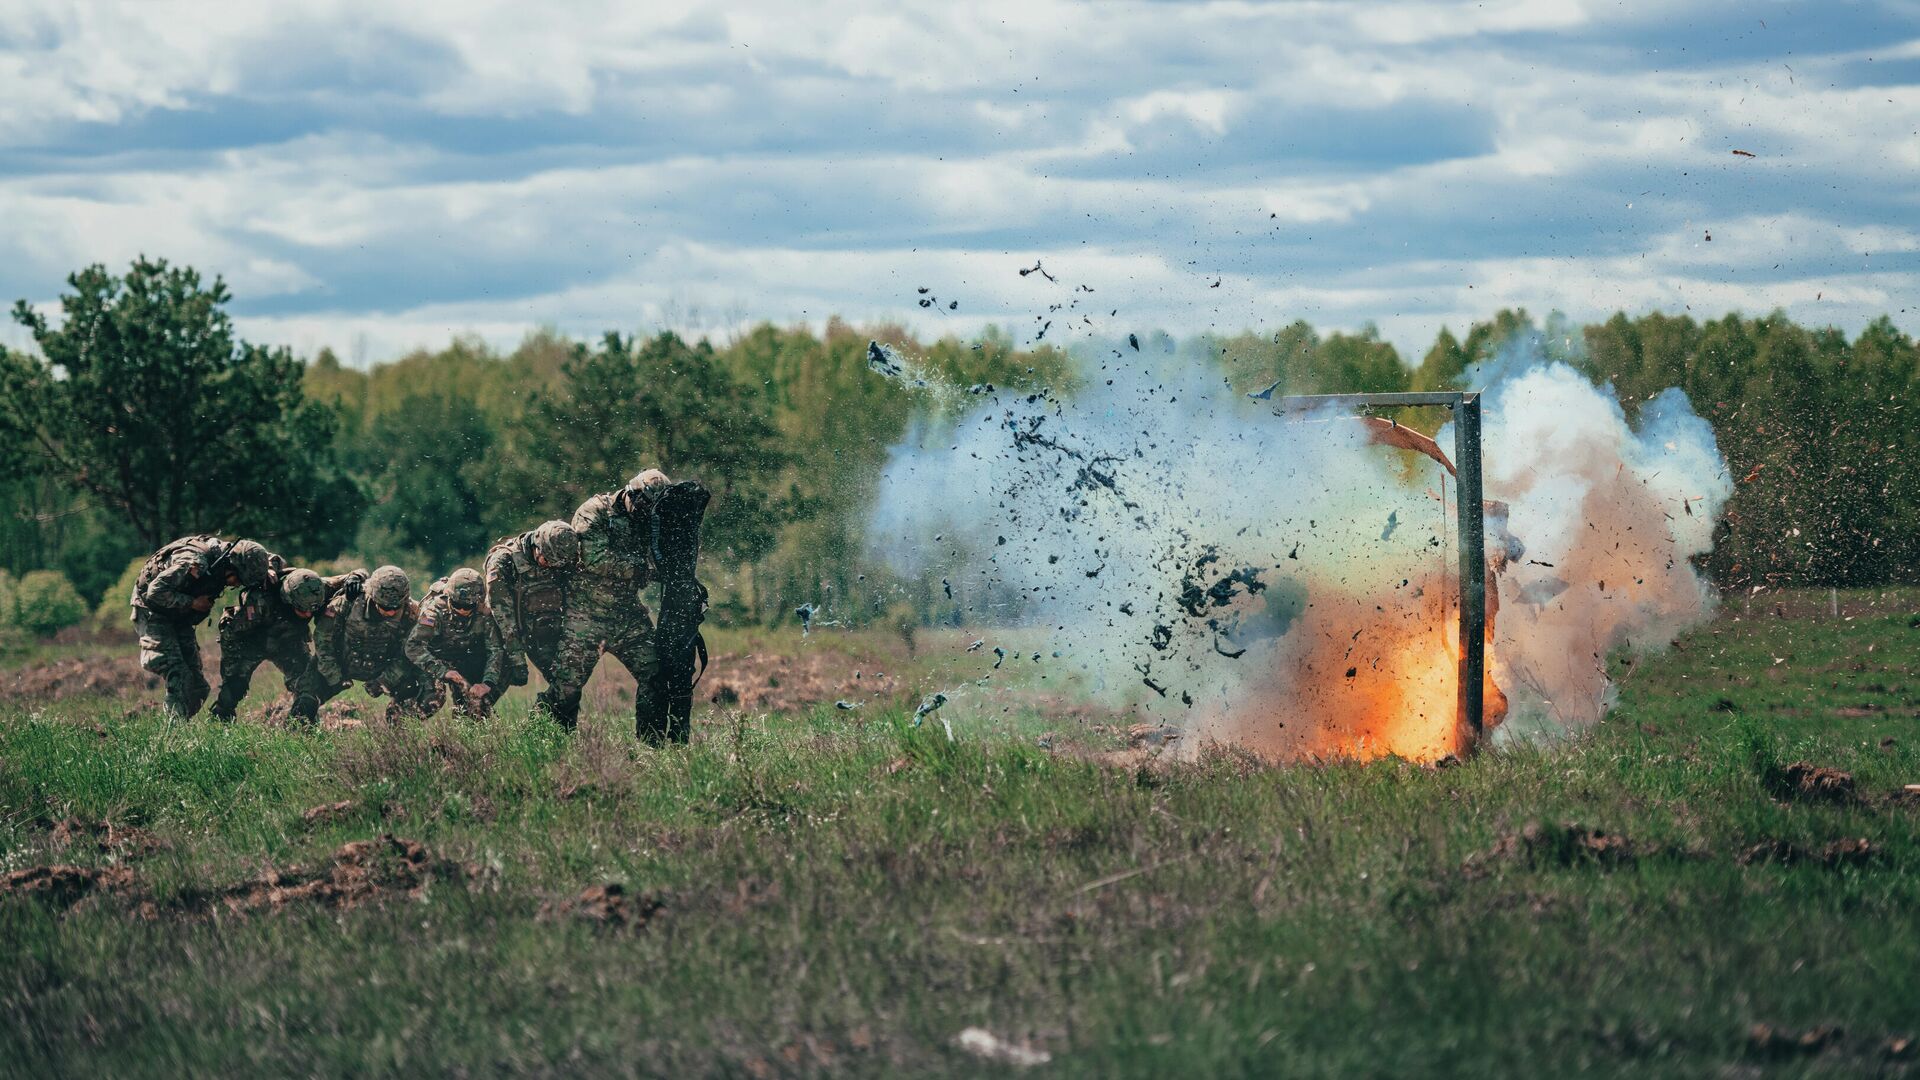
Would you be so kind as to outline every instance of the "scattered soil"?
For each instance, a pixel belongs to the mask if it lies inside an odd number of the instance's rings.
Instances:
[[[352,800],[342,800],[334,803],[317,805],[303,812],[302,817],[304,822],[310,826],[316,826],[330,823],[350,814],[354,806]]]
[[[1782,772],[1791,796],[1802,800],[1841,803],[1853,802],[1855,796],[1855,782],[1852,775],[1842,770],[1815,765],[1802,761],[1787,765]]]
[[[1495,861],[1523,859],[1532,867],[1553,866],[1595,865],[1605,868],[1616,868],[1632,864],[1641,856],[1652,852],[1647,845],[1637,844],[1624,836],[1570,822],[1555,824],[1532,821],[1517,832],[1502,835],[1488,852],[1469,858],[1469,866]]]
[[[52,824],[50,840],[56,848],[66,848],[79,844],[88,846],[102,853],[115,853],[125,856],[139,856],[166,849],[170,846],[147,830],[132,826],[116,825],[107,821],[88,821],[72,815]]]
[[[28,896],[63,911],[95,896],[126,891],[132,887],[135,879],[132,870],[124,866],[89,868],[64,864],[25,868],[11,872],[0,878],[0,896]]]
[[[844,699],[853,701],[892,700],[904,692],[902,681],[892,674],[877,674],[877,662],[821,651],[789,655],[766,653],[725,654],[713,656],[707,676],[696,691],[700,698],[715,705],[738,708],[748,712],[797,712],[818,704]]]
[[[1812,863],[1831,868],[1866,865],[1878,861],[1883,852],[1864,838],[1844,838],[1832,841],[1816,849],[1804,848],[1779,839],[1768,838],[1755,843],[1742,851],[1735,860],[1742,866],[1770,863],[1785,865]]]
[[[665,901],[655,894],[629,895],[622,884],[608,883],[589,887],[572,900],[551,902],[543,908],[542,915],[550,919],[573,918],[613,928],[642,928],[666,909]]]
[[[0,702],[55,700],[84,694],[100,694],[123,697],[159,688],[161,680],[139,668],[136,652],[121,654],[103,654],[84,657],[73,657],[34,664],[0,674]]]
[[[423,843],[386,834],[374,840],[353,841],[341,846],[332,855],[327,866],[309,873],[296,866],[267,872],[253,880],[205,894],[184,897],[177,906],[182,914],[224,910],[233,913],[283,910],[295,904],[310,903],[343,910],[398,897],[420,899],[435,881],[476,885],[486,876],[478,866],[438,857]]]
[[[1839,1029],[1827,1026],[1819,1026],[1798,1032],[1764,1023],[1756,1023],[1748,1030],[1748,1046],[1759,1055],[1775,1058],[1782,1058],[1818,1053],[1834,1044],[1842,1035]]]

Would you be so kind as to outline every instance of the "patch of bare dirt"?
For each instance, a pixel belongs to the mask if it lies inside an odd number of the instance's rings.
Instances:
[[[171,846],[150,832],[135,826],[117,825],[108,821],[90,821],[74,816],[70,816],[53,823],[50,832],[50,839],[55,848],[66,848],[78,844],[90,847],[102,853],[113,853],[131,857],[148,854]]]
[[[67,658],[33,664],[0,674],[0,702],[56,700],[79,695],[101,694],[123,697],[159,688],[159,678],[141,670],[135,652]]]
[[[1803,800],[1846,803],[1855,799],[1855,782],[1852,775],[1842,770],[1801,761],[1789,764],[1782,771],[1792,797]]]
[[[204,895],[187,897],[179,905],[182,914],[221,910],[237,914],[260,911],[277,912],[299,904],[312,903],[343,910],[396,898],[419,899],[436,882],[474,886],[487,880],[480,866],[439,857],[420,842],[385,834],[377,839],[348,842],[334,851],[326,866],[309,871],[296,866],[283,869],[271,869],[254,879]]]
[[[665,899],[651,893],[631,896],[619,882],[590,886],[571,900],[551,902],[543,908],[542,915],[550,919],[574,918],[611,928],[642,928],[666,909]]]
[[[1570,822],[1560,823],[1531,822],[1515,832],[1502,835],[1488,851],[1469,857],[1468,869],[1481,868],[1492,862],[1522,860],[1532,867],[1586,865],[1615,868],[1631,865],[1652,850],[1650,846],[1636,843],[1624,836]]]
[[[1840,838],[1816,848],[1807,848],[1774,838],[1768,838],[1755,843],[1742,850],[1735,861],[1744,866],[1772,863],[1783,865],[1812,863],[1831,868],[1868,865],[1881,859],[1882,851],[1865,838]]]
[[[0,877],[0,896],[28,896],[63,912],[93,897],[130,890],[134,883],[133,871],[124,866],[90,868],[64,864],[57,864],[19,869]]]
[[[1798,1031],[1763,1023],[1756,1023],[1748,1031],[1749,1048],[1761,1056],[1777,1059],[1819,1053],[1838,1041],[1842,1034],[1839,1029],[1828,1026],[1819,1026]]]
[[[302,819],[308,826],[318,826],[331,823],[349,815],[355,806],[351,800],[341,800],[336,802],[314,806],[303,812]]]
[[[864,701],[890,701],[905,691],[898,677],[875,671],[872,662],[824,651],[795,655],[759,652],[715,655],[697,693],[711,704],[754,712],[797,712],[822,703],[839,700]]]

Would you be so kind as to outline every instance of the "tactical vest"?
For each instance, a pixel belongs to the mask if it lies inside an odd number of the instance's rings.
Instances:
[[[226,554],[228,544],[217,535],[200,534],[177,539],[168,543],[149,556],[137,577],[130,600],[133,607],[145,607],[141,599],[148,585],[164,571],[176,555],[185,552],[192,552],[207,569],[185,589],[192,595],[218,595],[226,589],[225,576],[212,573],[213,565]]]
[[[532,559],[530,533],[498,544],[495,550],[505,549],[504,577],[515,598],[520,625],[514,629],[525,639],[550,638],[559,634],[565,613],[568,590],[567,575],[539,567]]]

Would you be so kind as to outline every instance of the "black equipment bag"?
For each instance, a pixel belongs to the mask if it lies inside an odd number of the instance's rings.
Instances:
[[[703,673],[707,662],[706,644],[699,631],[707,610],[707,591],[696,577],[702,520],[711,497],[707,488],[695,481],[684,481],[670,485],[654,500],[651,530],[652,559],[661,591],[655,638],[657,662],[653,690],[655,717],[637,717],[637,735],[650,741],[688,742],[690,734],[690,713],[694,687]]]

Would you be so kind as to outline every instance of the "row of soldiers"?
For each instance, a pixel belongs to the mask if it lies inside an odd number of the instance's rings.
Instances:
[[[659,705],[652,620],[640,594],[653,576],[658,537],[648,535],[651,502],[670,486],[664,472],[649,468],[621,489],[587,498],[570,521],[554,520],[493,545],[480,573],[466,567],[434,582],[416,603],[407,574],[394,565],[330,576],[291,566],[257,542],[201,535],[177,539],[148,558],[131,595],[142,668],[166,681],[168,710],[183,719],[195,715],[212,691],[203,672],[196,631],[229,587],[242,590],[219,619],[220,685],[211,712],[232,721],[258,667],[266,661],[278,667],[292,696],[292,716],[316,723],[320,706],[358,681],[371,695],[389,697],[389,715],[430,715],[448,702],[467,715],[485,716],[507,688],[529,682],[529,662],[548,682],[537,703],[570,731],[577,723],[582,691],[602,652],[614,655],[636,679],[636,733],[652,741],[687,737],[684,729],[667,732]]]

